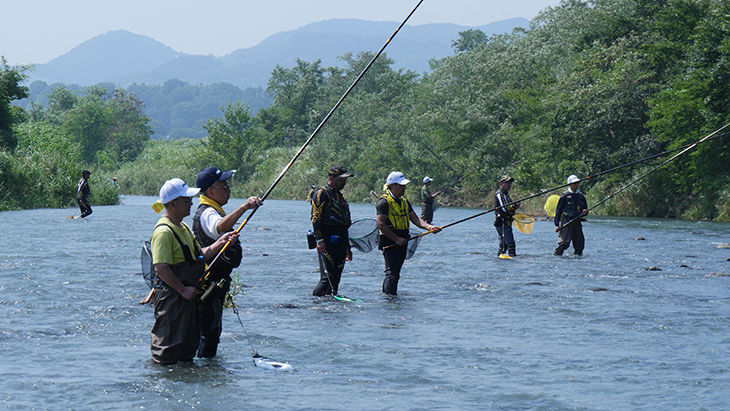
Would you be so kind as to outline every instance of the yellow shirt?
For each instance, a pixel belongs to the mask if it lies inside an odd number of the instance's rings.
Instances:
[[[170,229],[167,227],[159,227],[160,224],[167,224],[177,234],[181,241],[189,247],[193,258],[196,258],[196,250],[200,249],[190,228],[183,222],[181,222],[182,228],[178,227],[168,218],[163,215],[157,223],[151,239],[151,248],[153,259],[153,264],[164,263],[170,265],[178,264],[185,261],[185,255],[182,248]]]

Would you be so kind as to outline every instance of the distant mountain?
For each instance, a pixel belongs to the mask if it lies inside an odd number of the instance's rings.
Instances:
[[[36,65],[36,70],[31,76],[31,81],[38,80],[43,80],[49,83],[56,83],[88,85],[109,81],[115,78],[133,73],[145,73],[166,62],[174,59],[182,54],[149,37],[134,34],[124,30],[118,30],[97,36],[79,45],[67,53],[56,58],[45,64]]]
[[[337,58],[348,52],[356,54],[362,51],[376,52],[399,25],[395,22],[376,22],[352,19],[335,19],[310,24],[298,29],[275,34],[253,47],[237,50],[223,57],[192,55],[177,52],[151,38],[134,34],[124,30],[114,31],[98,36],[81,44],[67,53],[45,64],[37,65],[28,82],[42,80],[49,84],[55,83],[93,85],[102,82],[111,82],[125,87],[131,83],[162,84],[167,80],[175,78],[195,84],[231,83],[241,88],[252,87],[266,87],[272,70],[277,64],[283,67],[293,67],[297,58],[310,62],[321,59],[323,66],[343,65]],[[405,68],[421,73],[429,70],[428,61],[433,58],[441,58],[454,54],[450,44],[459,37],[458,32],[477,28],[488,35],[511,32],[515,27],[528,27],[529,20],[522,18],[515,18],[477,27],[469,27],[450,24],[429,24],[417,26],[405,26],[386,50],[387,56],[395,61],[395,68]]]

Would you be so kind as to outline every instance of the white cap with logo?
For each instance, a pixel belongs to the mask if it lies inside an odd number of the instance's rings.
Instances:
[[[388,175],[386,182],[387,185],[393,184],[406,185],[411,182],[410,181],[404,177],[403,173],[394,171]]]
[[[201,190],[198,188],[190,188],[182,179],[174,178],[165,182],[161,188],[159,194],[160,200],[164,205],[179,197],[193,197]]]

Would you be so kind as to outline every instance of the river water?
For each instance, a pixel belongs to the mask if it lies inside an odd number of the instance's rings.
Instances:
[[[22,410],[483,410],[724,410],[730,403],[730,248],[730,223],[591,217],[584,225],[587,246],[583,257],[552,257],[557,238],[551,222],[537,221],[531,234],[516,233],[518,259],[496,259],[496,236],[491,213],[424,237],[415,256],[404,265],[397,298],[382,295],[383,262],[381,252],[356,253],[344,272],[339,292],[362,301],[348,302],[310,296],[318,277],[316,257],[306,246],[309,212],[308,202],[268,200],[243,230],[244,262],[237,272],[244,287],[236,299],[251,344],[260,354],[293,365],[293,371],[270,371],[252,365],[252,346],[232,309],[224,313],[224,331],[217,358],[166,367],[151,365],[149,346],[153,315],[150,307],[137,304],[149,292],[140,275],[139,252],[158,217],[151,208],[153,197],[125,197],[121,206],[97,207],[86,220],[66,219],[77,209],[0,212],[0,256],[0,348],[0,400],[3,409]],[[446,224],[475,214],[481,210],[439,208],[434,224]],[[375,217],[373,204],[351,204],[353,219]],[[232,200],[229,211],[243,200]]]

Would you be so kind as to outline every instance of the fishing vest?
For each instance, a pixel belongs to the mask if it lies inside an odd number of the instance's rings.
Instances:
[[[313,200],[313,216],[312,220],[314,221],[314,207],[318,205],[322,207],[319,216],[319,222],[323,225],[332,225],[343,226],[348,229],[351,225],[351,216],[348,204],[340,192],[335,190],[331,186],[327,185],[315,191],[312,196]]]
[[[495,210],[495,226],[504,222],[511,224],[514,215],[516,211],[516,207],[515,204],[505,205],[513,202],[508,193],[500,188],[496,191],[495,196],[494,208]],[[502,197],[500,200],[500,196]]]
[[[577,217],[582,214],[583,209],[587,208],[587,203],[583,194],[579,192],[574,193],[567,191],[561,195],[565,201],[564,206],[562,210],[561,216],[565,218],[570,219]]]
[[[388,203],[388,218],[390,227],[394,230],[408,230],[410,222],[409,217],[410,204],[405,197],[401,197],[400,202],[398,202],[387,192],[380,197],[382,199],[386,199]]]
[[[240,241],[230,244],[224,253],[219,257],[214,266],[210,268],[211,274],[211,278],[216,281],[231,273],[233,269],[239,266],[242,259],[242,249]],[[200,204],[193,219],[193,233],[203,247],[207,247],[213,244],[217,240],[208,236],[205,232],[200,221],[203,212],[208,208],[213,208],[211,206]],[[215,210],[222,217],[221,213]]]

